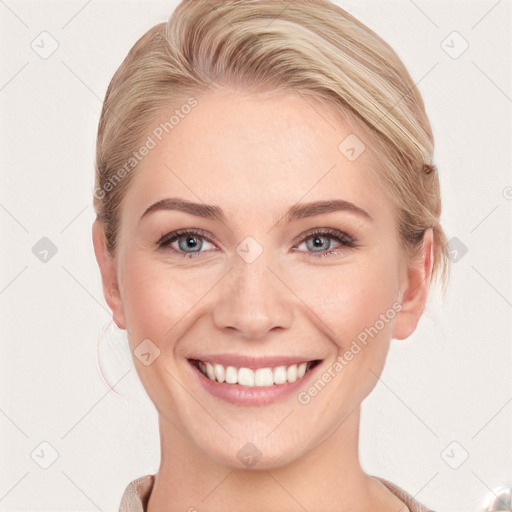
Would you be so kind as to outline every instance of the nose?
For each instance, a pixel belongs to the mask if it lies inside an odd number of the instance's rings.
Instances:
[[[249,263],[240,258],[235,258],[234,267],[223,280],[218,290],[218,294],[213,316],[215,326],[222,330],[236,331],[237,335],[243,338],[254,340],[264,338],[270,331],[289,328],[293,320],[293,294],[282,281],[277,271],[268,267],[264,252],[254,261]]]

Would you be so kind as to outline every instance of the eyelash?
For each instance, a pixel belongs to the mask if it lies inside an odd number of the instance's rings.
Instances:
[[[319,253],[308,252],[315,257],[326,257],[331,255],[338,254],[343,250],[347,248],[356,248],[357,244],[355,239],[347,234],[335,229],[326,228],[324,229],[318,229],[310,231],[301,236],[295,245],[299,245],[310,238],[317,237],[321,237],[332,238],[341,244],[341,247],[337,247],[324,252],[317,252]],[[205,231],[194,229],[182,229],[167,234],[161,237],[157,243],[158,248],[164,249],[169,248],[173,251],[185,257],[193,258],[207,251],[196,251],[189,253],[182,252],[170,247],[171,243],[186,235],[203,238],[212,243],[211,239],[215,240],[215,238],[209,235]]]

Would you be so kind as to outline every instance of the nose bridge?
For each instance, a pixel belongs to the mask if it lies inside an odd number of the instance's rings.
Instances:
[[[219,329],[234,329],[243,337],[256,339],[265,336],[267,332],[277,327],[286,328],[290,326],[293,318],[289,294],[285,287],[268,267],[272,267],[269,254],[264,251],[256,251],[249,240],[248,245],[240,244],[234,257],[234,267],[225,278],[223,285],[219,291],[220,295],[216,303],[214,313],[214,322]]]

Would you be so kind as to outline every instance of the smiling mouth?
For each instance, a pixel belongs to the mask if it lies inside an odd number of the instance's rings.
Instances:
[[[320,360],[307,361],[297,364],[293,364],[285,366],[279,366],[254,369],[243,367],[227,366],[217,363],[211,363],[193,359],[189,360],[193,366],[207,378],[218,383],[231,384],[236,384],[249,387],[275,386],[295,382],[301,379],[311,370],[321,362]]]

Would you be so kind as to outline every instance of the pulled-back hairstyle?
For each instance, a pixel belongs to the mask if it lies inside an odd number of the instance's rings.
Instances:
[[[376,175],[397,211],[397,230],[404,253],[409,259],[419,254],[426,228],[434,228],[434,259],[432,281],[442,281],[444,294],[449,272],[448,250],[445,235],[440,224],[441,204],[439,177],[433,161],[433,135],[421,95],[397,54],[375,33],[340,7],[326,0],[183,0],[167,22],[159,23],[142,36],[129,52],[109,84],[98,126],[94,202],[97,219],[103,223],[107,249],[113,255],[116,249],[119,207],[133,176],[135,165],[127,169],[126,164],[147,136],[154,120],[173,105],[186,104],[190,99],[218,89],[247,91],[291,92],[320,103],[358,128],[364,139]]]

